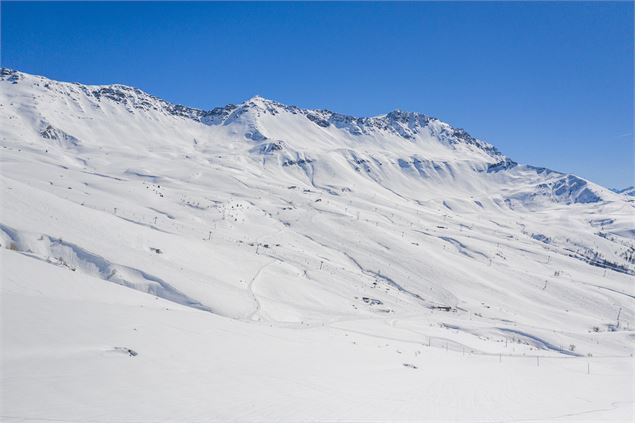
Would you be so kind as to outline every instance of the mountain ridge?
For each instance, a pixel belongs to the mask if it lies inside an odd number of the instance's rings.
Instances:
[[[288,105],[256,95],[240,103],[216,107],[206,110],[169,102],[135,87],[117,83],[104,85],[88,85],[75,82],[63,82],[52,80],[43,76],[38,76],[7,68],[0,68],[0,78],[16,84],[22,79],[27,78],[40,79],[46,88],[51,83],[77,87],[98,100],[103,97],[118,102],[124,102],[133,107],[141,109],[162,106],[167,113],[196,120],[211,125],[225,124],[225,119],[233,119],[235,114],[242,114],[254,108],[259,112],[277,114],[282,110],[295,114],[301,114],[318,126],[325,127],[332,125],[345,128],[358,136],[372,129],[394,130],[404,138],[409,139],[413,137],[413,132],[425,126],[431,121],[438,122],[441,126],[436,130],[451,143],[461,141],[478,146],[491,153],[495,157],[502,157],[501,153],[492,145],[473,137],[463,129],[454,127],[438,119],[419,112],[409,112],[396,109],[385,114],[371,117],[359,117],[339,113],[326,109],[306,109],[292,105]],[[407,124],[406,128],[396,124]]]
[[[521,165],[501,153],[495,146],[473,137],[463,129],[454,127],[440,120],[421,113],[396,110],[375,117],[357,117],[341,114],[323,109],[304,109],[255,96],[240,103],[204,110],[171,103],[136,88],[120,84],[102,85],[90,85],[54,81],[42,76],[35,76],[2,67],[0,71],[0,80],[17,84],[22,80],[72,98],[82,94],[95,100],[97,107],[101,107],[102,100],[111,101],[121,105],[129,111],[157,111],[174,117],[188,119],[212,127],[230,127],[235,124],[244,126],[243,135],[247,140],[263,144],[249,151],[267,155],[276,154],[281,156],[280,163],[286,166],[297,164],[309,165],[313,160],[301,149],[307,149],[306,145],[297,146],[285,136],[271,131],[266,121],[276,118],[301,116],[316,126],[313,138],[320,143],[333,135],[323,136],[318,130],[339,130],[349,135],[350,144],[338,147],[353,148],[361,140],[367,141],[379,138],[380,148],[389,151],[394,144],[385,144],[386,141],[409,142],[423,147],[423,151],[416,149],[409,149],[408,157],[401,157],[392,161],[405,171],[411,169],[422,177],[440,170],[435,163],[457,158],[472,157],[470,166],[476,171],[495,174],[508,172],[515,168],[540,174],[560,175],[558,181],[537,184],[536,192],[562,199],[564,203],[595,202],[610,198],[612,192],[577,176],[530,165]],[[79,138],[69,132],[45,122],[40,133],[43,138],[55,139],[74,147],[79,145]],[[353,160],[355,169],[362,167],[368,172],[382,165],[382,159],[375,157],[361,157],[356,153],[349,153],[349,161]],[[454,155],[438,154],[440,149],[427,150],[431,139],[449,149],[463,152]],[[515,197],[523,202],[528,198],[528,194]]]

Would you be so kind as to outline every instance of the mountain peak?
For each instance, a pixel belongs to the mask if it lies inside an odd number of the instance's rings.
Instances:
[[[276,103],[273,101],[265,98],[259,95],[254,95],[248,99],[243,102],[243,104],[247,104],[252,103],[260,105],[271,104]]]

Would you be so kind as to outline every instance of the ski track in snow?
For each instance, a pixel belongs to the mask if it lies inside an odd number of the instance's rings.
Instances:
[[[257,280],[265,269],[270,266],[278,262],[278,260],[274,260],[260,267],[253,277],[251,279],[248,285],[248,289],[254,299],[255,307],[254,311],[248,316],[248,320],[259,320],[259,313],[261,309],[261,305],[257,295],[255,291],[255,287],[254,286]]]

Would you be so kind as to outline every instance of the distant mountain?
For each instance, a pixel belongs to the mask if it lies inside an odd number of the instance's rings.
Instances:
[[[635,187],[633,186],[629,186],[629,187],[621,189],[613,188],[610,190],[618,194],[620,194],[630,196],[635,196]]]

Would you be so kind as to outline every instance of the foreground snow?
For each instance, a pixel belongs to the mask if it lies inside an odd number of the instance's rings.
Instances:
[[[306,111],[259,98],[210,112],[179,108],[128,87],[91,87],[57,82],[5,70],[0,85],[0,145],[2,149],[0,240],[2,265],[2,419],[8,421],[385,421],[408,420],[515,421],[631,421],[633,417],[634,226],[632,201],[575,176],[513,163],[491,146],[432,118],[398,112],[364,121],[323,111]]]
[[[2,257],[5,268],[3,302],[5,316],[3,393],[5,421],[43,420],[90,421],[265,421],[340,420],[385,421],[434,419],[484,421],[563,419],[596,421],[605,418],[628,420],[632,409],[632,374],[628,373],[631,358],[583,358],[541,357],[538,367],[536,358],[509,356],[513,348],[499,348],[504,356],[445,351],[441,337],[429,348],[423,336],[410,330],[415,317],[374,322],[371,326],[361,319],[309,328],[281,328],[235,321],[184,307],[3,250]],[[132,348],[139,354],[133,357],[119,348]],[[374,335],[365,334],[372,327]]]

